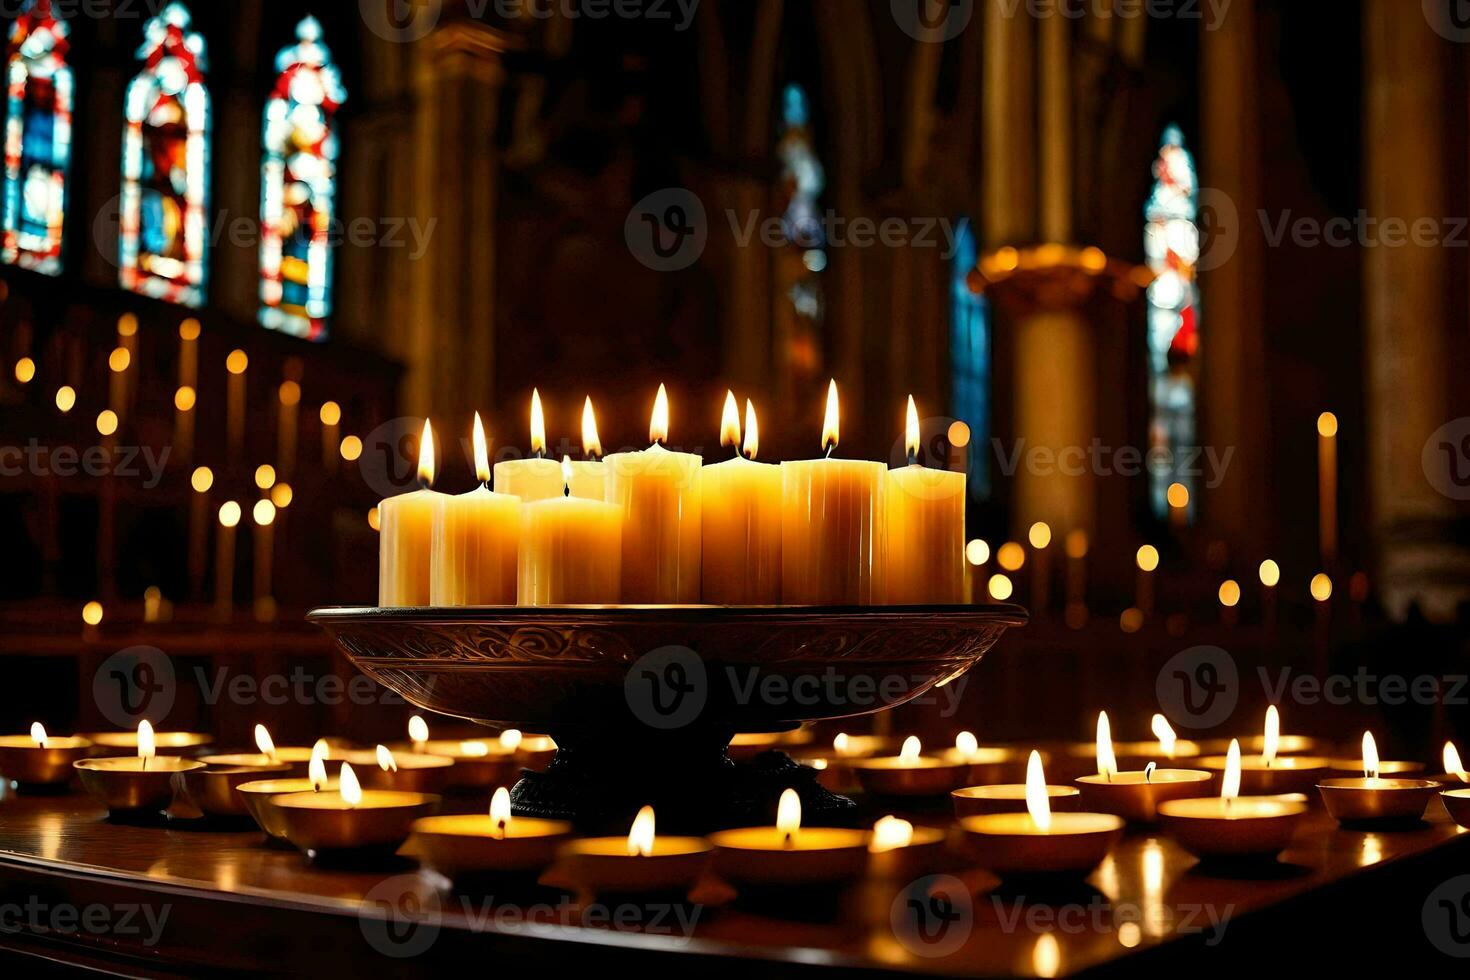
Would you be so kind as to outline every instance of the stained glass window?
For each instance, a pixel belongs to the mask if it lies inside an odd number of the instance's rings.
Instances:
[[[971,435],[967,484],[972,498],[979,500],[989,496],[989,476],[988,472],[990,355],[988,311],[985,299],[969,287],[969,275],[976,265],[978,257],[978,241],[968,218],[958,223],[951,276],[951,341],[952,399],[954,416],[969,427]]]
[[[60,275],[68,173],[71,153],[74,86],[72,70],[67,63],[69,26],[54,13],[51,0],[27,0],[11,30],[7,68],[8,93],[5,144],[5,181],[3,211],[3,239],[0,243],[0,260],[49,275]]]
[[[787,301],[779,319],[790,326],[786,326],[787,355],[798,380],[814,376],[821,366],[821,330],[826,306],[821,274],[827,265],[826,241],[819,200],[825,186],[825,172],[816,152],[811,125],[810,102],[803,86],[793,83],[784,86],[780,111],[780,128],[776,149],[780,172],[779,188],[783,233],[788,245],[775,256],[777,286]]]
[[[209,96],[204,84],[205,46],[200,34],[190,31],[191,16],[181,3],[171,3],[145,25],[145,42],[137,54],[145,66],[129,85],[126,95],[119,255],[121,285],[138,293],[195,307],[204,301],[207,272],[206,227],[210,182],[209,173],[211,110]]]
[[[1172,483],[1182,483],[1189,491],[1189,516],[1191,520],[1197,497],[1190,448],[1196,446],[1196,405],[1193,366],[1199,348],[1197,263],[1199,255],[1199,231],[1196,223],[1198,188],[1194,163],[1177,125],[1165,128],[1153,170],[1155,182],[1145,209],[1146,224],[1144,238],[1146,260],[1155,277],[1147,292],[1147,331],[1150,393],[1151,501],[1154,512],[1162,518],[1168,514],[1167,490]]]
[[[280,52],[276,64],[278,79],[265,107],[262,185],[261,322],[267,327],[312,340],[325,340],[332,306],[331,238],[335,215],[337,140],[335,114],[347,98],[339,72],[322,40],[321,24],[313,17],[307,17],[297,26],[297,43]]]

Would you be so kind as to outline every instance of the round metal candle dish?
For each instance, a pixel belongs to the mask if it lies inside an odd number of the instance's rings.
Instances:
[[[867,831],[820,827],[802,828],[789,838],[774,826],[726,829],[709,835],[715,847],[715,869],[720,876],[737,885],[760,886],[804,886],[837,884],[862,877],[869,860]]]
[[[1288,847],[1301,817],[1307,812],[1307,804],[1276,797],[1239,797],[1228,801],[1214,797],[1164,801],[1158,808],[1162,829],[1188,851],[1202,858],[1257,858],[1274,857]]]
[[[628,853],[626,837],[585,838],[571,841],[561,850],[577,883],[593,893],[630,893],[686,891],[694,884],[708,863],[713,847],[707,839],[695,837],[657,836],[650,854],[634,856]]]
[[[1115,772],[1111,778],[1098,774],[1079,778],[1083,809],[1118,815],[1132,823],[1149,824],[1156,822],[1158,805],[1167,800],[1206,796],[1214,776],[1203,770],[1159,768],[1147,775],[1139,771]]]
[[[948,838],[947,832],[939,828],[915,825],[910,843],[903,846],[870,852],[868,870],[871,875],[892,880],[909,880],[944,870]]]
[[[330,761],[339,767],[343,761],[352,765],[363,789],[388,790],[441,794],[448,786],[455,761],[447,757],[408,753],[395,755],[396,770],[380,768],[375,751],[360,750],[345,753]]]
[[[1418,777],[1427,768],[1423,763],[1403,760],[1387,760],[1379,762],[1378,771],[1380,777]],[[1347,777],[1363,777],[1364,771],[1361,758],[1353,759],[1329,759],[1328,770],[1332,778]]]
[[[1413,821],[1421,819],[1428,805],[1441,790],[1440,784],[1430,779],[1369,778],[1326,778],[1317,786],[1329,814],[1340,823]]]
[[[303,851],[345,851],[396,848],[408,838],[412,825],[418,818],[430,815],[439,805],[440,797],[429,794],[380,790],[372,791],[364,790],[361,803],[353,806],[344,805],[339,794],[306,792],[274,797],[273,803],[282,822],[286,839]]]
[[[540,820],[533,818],[515,818],[510,821],[504,836],[496,837],[490,816],[483,814],[473,814],[428,816],[415,821],[412,827],[412,843],[423,862],[451,879],[467,874],[510,873],[541,870],[551,863],[559,849],[571,837],[572,827],[568,822]]]
[[[204,763],[173,757],[157,757],[148,760],[145,768],[136,756],[78,760],[74,765],[84,789],[113,813],[166,810],[174,799],[174,776],[179,773],[204,768]]]
[[[1314,785],[1327,774],[1329,762],[1326,758],[1301,756],[1278,756],[1270,766],[1264,766],[1261,756],[1247,756],[1242,759],[1240,790],[1241,796],[1266,796],[1290,793],[1309,793]],[[1225,771],[1227,756],[1204,756],[1190,761],[1192,767],[1211,772],[1218,778]]]
[[[969,771],[963,786],[993,785],[1024,781],[1030,750],[1007,746],[989,746],[981,745],[974,752],[964,753],[954,747],[950,747],[939,753],[939,757],[947,761],[968,763]],[[1041,752],[1043,766],[1049,763],[1048,753]]]
[[[235,788],[241,798],[245,809],[265,833],[272,837],[284,840],[286,836],[285,825],[274,802],[277,797],[289,794],[313,791],[310,779],[301,777],[254,780],[240,783]],[[329,780],[320,791],[336,794],[339,788],[337,780]]]
[[[967,783],[970,775],[970,763],[962,761],[949,761],[925,755],[908,762],[897,756],[888,756],[854,761],[850,764],[864,790],[877,796],[898,797],[940,797]]]
[[[968,817],[960,820],[960,826],[980,866],[1003,878],[1011,877],[1065,875],[1085,875],[1098,865],[1123,834],[1124,821],[1115,815],[1083,812],[1053,813],[1050,829],[1042,831],[1028,813],[1005,813]]]
[[[1027,813],[1027,806],[1025,797],[1026,787],[1022,782],[964,787],[953,791],[951,796],[956,818],[999,813]],[[1050,810],[1072,813],[1081,810],[1081,791],[1075,787],[1070,786],[1046,785]]]
[[[73,763],[90,755],[94,746],[89,740],[79,737],[49,737],[44,749],[28,736],[0,736],[0,778],[12,780],[24,786],[58,786],[69,782],[75,772]]]
[[[154,737],[157,756],[193,756],[213,743],[213,736],[202,733],[176,732],[156,732]],[[96,746],[95,754],[101,756],[136,756],[138,749],[138,735],[136,731],[90,733],[84,736]]]
[[[412,754],[451,758],[454,764],[447,774],[447,786],[456,789],[493,789],[502,785],[509,786],[518,778],[520,765],[515,752],[505,748],[493,739],[472,739],[459,741],[444,739],[434,739],[420,745],[409,743],[397,743],[389,746],[397,759]]]
[[[1470,787],[1444,790],[1440,793],[1441,800],[1450,816],[1459,826],[1470,829]]]
[[[207,757],[199,760],[205,768],[187,770],[180,775],[185,797],[207,817],[242,817],[248,814],[244,798],[236,790],[240,784],[265,779],[288,776],[292,767],[290,763],[283,762],[271,763],[267,761],[251,764],[241,765],[212,761],[228,757]]]

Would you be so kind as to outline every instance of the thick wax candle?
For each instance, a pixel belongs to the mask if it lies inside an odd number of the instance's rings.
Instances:
[[[380,580],[379,605],[385,607],[422,606],[431,604],[431,555],[435,512],[443,495],[431,490],[434,472],[434,452],[431,425],[426,419],[420,444],[418,471],[422,489],[382,500],[378,506],[380,538]]]
[[[563,494],[564,482],[561,466],[554,460],[545,458],[546,444],[544,417],[538,390],[533,389],[530,426],[532,458],[501,461],[494,465],[495,487],[499,493],[520,497],[523,503],[559,497]]]
[[[964,601],[964,579],[965,473],[922,467],[916,461],[921,437],[915,404],[911,395],[907,403],[906,446],[910,465],[887,472],[884,496],[886,515],[885,568],[888,604],[958,604]]]
[[[521,527],[521,500],[515,496],[490,491],[488,484],[491,474],[486,440],[480,416],[475,412],[473,438],[476,472],[482,486],[465,494],[454,496],[445,495],[439,502],[435,518],[432,544],[430,602],[434,606],[513,605],[517,599],[518,552]]]
[[[569,486],[570,496],[596,500],[605,500],[605,464],[600,460],[603,454],[592,405],[589,396],[584,403],[582,426],[583,449],[586,459],[572,462],[572,472]]]
[[[842,605],[874,604],[882,601],[884,519],[883,500],[885,468],[880,462],[828,458],[782,463],[782,602],[789,604]],[[824,448],[830,452],[839,442],[837,389],[834,380],[829,387],[823,437]]]
[[[728,391],[721,429],[721,444],[737,448],[736,458],[701,469],[702,547],[702,601],[717,604],[778,604],[781,599],[781,472],[779,466],[754,462],[758,449],[758,430],[752,404],[747,400],[746,429],[742,448],[739,414],[733,394]]]
[[[650,449],[607,456],[606,500],[620,509],[622,516],[622,601],[626,603],[700,603],[702,524],[700,482],[701,456],[668,450],[661,445],[668,438],[669,414],[666,389],[660,384],[650,426]]]
[[[601,501],[564,496],[527,504],[522,507],[522,534],[519,557],[518,600],[521,605],[592,604],[617,603],[621,592],[622,540],[622,511],[615,505]],[[570,460],[563,460],[563,465],[570,476]]]

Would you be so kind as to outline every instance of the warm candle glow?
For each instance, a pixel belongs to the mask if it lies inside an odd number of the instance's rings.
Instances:
[[[1025,795],[1027,810],[1036,827],[1045,833],[1050,829],[1052,818],[1043,768],[1039,751],[1033,750],[1028,758]]]
[[[844,732],[840,732],[834,737],[833,742],[834,752],[839,755],[845,755],[848,753],[850,744],[850,736]]]
[[[254,482],[258,489],[267,490],[275,484],[276,480],[276,472],[274,467],[268,464],[262,464],[256,468],[254,475]]]
[[[978,566],[985,564],[990,559],[990,549],[988,544],[985,540],[977,538],[969,541],[966,546],[966,559],[971,565]]]
[[[1311,596],[1317,601],[1324,602],[1331,598],[1333,586],[1330,577],[1325,573],[1318,573],[1313,576],[1310,585]]]
[[[272,524],[276,515],[275,505],[268,499],[261,499],[254,504],[252,513],[255,523],[259,526],[268,526]]]
[[[256,724],[254,728],[254,741],[260,753],[275,761],[277,755],[274,743],[266,727],[262,724]]]
[[[1177,742],[1177,735],[1163,714],[1155,713],[1151,720],[1151,731],[1159,742],[1164,755],[1169,759],[1173,759],[1175,755]]]
[[[146,760],[154,758],[156,754],[156,742],[153,727],[149,721],[145,719],[139,723],[137,736],[138,750],[138,758]]]
[[[106,436],[114,434],[118,428],[119,422],[117,414],[112,409],[105,409],[97,415],[96,428],[99,434]]]
[[[362,801],[362,792],[360,784],[350,764],[344,762],[341,767],[339,779],[339,794],[344,803],[353,808]]]
[[[175,391],[174,403],[177,410],[181,412],[191,411],[197,403],[197,391],[191,386],[181,386]]]
[[[1371,732],[1365,731],[1362,740],[1362,755],[1365,778],[1370,779],[1378,779],[1380,771],[1380,760],[1375,740]]]
[[[1013,584],[1007,576],[1002,574],[994,574],[988,581],[988,591],[991,597],[998,601],[1004,601],[1011,597],[1013,590]]]
[[[1218,596],[1221,605],[1227,608],[1232,608],[1237,605],[1241,597],[1241,590],[1239,585],[1234,579],[1227,579],[1219,585]]]
[[[325,756],[318,756],[314,750],[308,764],[308,777],[314,791],[320,792],[327,784],[327,775],[325,765]]]
[[[1169,485],[1166,492],[1166,498],[1170,508],[1181,509],[1187,506],[1189,502],[1189,490],[1181,483],[1176,482]]]
[[[426,417],[419,446],[417,473],[420,484],[426,488],[432,485],[435,472],[435,456],[433,435],[430,421]]]
[[[489,461],[488,446],[483,424],[479,414],[476,410],[474,417],[472,440],[476,478],[481,485],[488,485],[492,478],[492,471]]]
[[[720,442],[722,447],[734,447],[739,454],[741,443],[741,430],[738,404],[732,391],[728,390],[723,406],[720,430]]]
[[[799,796],[793,788],[786,788],[779,799],[776,823],[777,830],[782,833],[788,842],[792,840],[800,830],[801,818],[801,805]]]
[[[1258,573],[1261,584],[1267,587],[1274,587],[1279,583],[1280,571],[1278,564],[1273,559],[1267,559],[1261,562]]]
[[[1319,415],[1317,422],[1317,429],[1320,435],[1325,438],[1331,438],[1336,436],[1338,431],[1338,420],[1334,413],[1330,412],[1324,412]]]
[[[341,415],[341,409],[339,404],[334,401],[325,401],[320,407],[319,412],[319,418],[322,424],[328,426],[334,426],[340,423]]]
[[[1275,705],[1270,705],[1267,710],[1264,725],[1262,758],[1267,767],[1274,762],[1279,750],[1280,738],[1280,721],[1279,712]]]
[[[505,729],[499,736],[499,743],[506,749],[510,751],[516,750],[519,746],[522,740],[523,736],[521,731],[516,729]]]
[[[430,736],[427,724],[421,716],[415,715],[409,719],[407,730],[410,741],[418,745],[427,742]]]
[[[127,348],[123,347],[117,347],[110,353],[108,362],[110,370],[115,373],[121,373],[127,370],[131,362],[131,355]]]
[[[569,456],[564,455],[561,462],[561,469],[564,486],[568,494],[570,493],[570,484],[573,478],[574,470]]]
[[[655,839],[655,813],[652,806],[645,805],[640,810],[634,820],[627,839],[627,851],[629,856],[646,857],[652,853]]]
[[[839,405],[838,392],[835,379],[830,379],[826,402],[822,435],[822,449],[829,452],[839,445],[840,430],[839,421]]]
[[[43,749],[47,748],[48,741],[47,734],[43,725],[39,722],[34,722],[31,727],[30,732],[30,736],[37,746]]]
[[[602,456],[603,452],[597,428],[595,416],[590,396],[585,399],[582,417],[582,442],[585,456],[589,459],[596,459]]]
[[[1098,774],[1110,778],[1118,771],[1116,757],[1113,749],[1110,729],[1110,722],[1105,711],[1100,711],[1096,726],[1096,753]]]
[[[294,498],[294,492],[289,483],[280,482],[271,488],[270,499],[277,509],[283,509],[289,506]]]
[[[226,362],[227,371],[231,374],[235,375],[239,375],[244,373],[248,367],[249,360],[247,355],[243,350],[235,349],[228,356]]]
[[[398,768],[394,754],[384,745],[378,744],[375,749],[376,758],[377,764],[381,770],[387,772],[389,771],[397,773]]]
[[[1028,531],[1028,539],[1032,547],[1037,550],[1043,550],[1048,547],[1052,539],[1052,532],[1050,527],[1047,523],[1038,521],[1032,524]]]
[[[503,839],[509,827],[512,817],[510,796],[507,787],[497,787],[492,797],[489,810],[490,818],[494,826],[495,836],[499,839]]]
[[[972,757],[978,752],[978,741],[975,735],[968,731],[962,731],[956,736],[955,743],[956,751],[963,757]]]
[[[1011,572],[1018,571],[1024,566],[1025,558],[1025,550],[1019,543],[1009,541],[1002,544],[996,552],[997,563],[1004,569]]]
[[[759,433],[756,415],[752,401],[747,398],[746,405],[744,440],[743,446],[744,454],[747,458],[753,461],[757,458],[759,447]]]
[[[670,415],[668,398],[665,385],[661,383],[657,392],[650,420],[649,437],[651,444],[659,444],[667,442],[670,423]]]
[[[905,427],[905,445],[907,457],[911,462],[916,461],[921,442],[919,420],[913,396],[910,394],[907,401]]]
[[[22,384],[26,384],[33,380],[36,370],[34,360],[28,357],[23,357],[17,361],[14,369],[16,380]]]
[[[1465,771],[1459,752],[1452,742],[1446,741],[1443,751],[1443,761],[1446,773],[1455,775],[1463,782],[1470,782],[1470,774]]]
[[[322,760],[326,760],[330,758],[330,746],[326,739],[320,738],[312,745],[311,758],[318,758]]]
[[[546,449],[546,439],[544,415],[538,389],[533,388],[530,415],[530,443],[531,451],[538,457],[544,456]]]
[[[76,400],[76,394],[75,389],[68,385],[64,385],[58,388],[55,398],[55,403],[58,410],[64,414],[69,412],[75,406]]]
[[[84,604],[82,615],[84,623],[90,626],[96,626],[100,624],[104,615],[104,608],[100,602],[94,600]]]
[[[890,815],[881,818],[874,824],[870,839],[869,849],[873,854],[909,846],[912,842],[914,829],[912,822]]]
[[[906,738],[902,745],[899,757],[900,765],[911,766],[918,764],[922,750],[921,740],[916,736],[911,735]]]
[[[1146,572],[1152,572],[1157,568],[1159,561],[1159,554],[1155,546],[1146,543],[1138,549],[1136,555],[1136,562],[1139,569]]]
[[[477,740],[471,741],[460,741],[458,745],[458,749],[461,755],[468,757],[486,757],[489,753],[489,747],[485,742]]]
[[[1237,739],[1232,739],[1227,752],[1226,764],[1222,779],[1221,798],[1228,800],[1237,798],[1240,792],[1241,776],[1241,752],[1239,743]]]

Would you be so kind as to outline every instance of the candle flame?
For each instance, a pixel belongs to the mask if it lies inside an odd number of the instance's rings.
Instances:
[[[738,404],[732,390],[728,390],[723,406],[720,433],[721,446],[730,446],[736,448],[738,454],[741,444],[741,430]]]
[[[776,826],[779,832],[784,835],[787,843],[791,842],[800,829],[801,821],[801,804],[799,796],[793,788],[786,788],[779,799],[776,822]]]
[[[629,856],[648,857],[653,852],[655,837],[655,812],[652,806],[645,805],[639,811],[634,820],[627,839],[627,852]]]
[[[900,764],[907,766],[912,766],[918,763],[922,750],[921,740],[916,736],[911,735],[906,738],[902,745],[899,757]]]
[[[319,738],[313,745],[311,752],[311,758],[316,759],[327,760],[330,756],[330,746],[325,738]]]
[[[1280,719],[1279,712],[1275,705],[1269,705],[1265,717],[1262,758],[1265,764],[1269,767],[1274,762],[1279,751],[1280,737]]]
[[[838,446],[840,433],[839,420],[839,406],[838,391],[835,379],[830,379],[827,396],[822,434],[822,447],[824,451],[830,451]]]
[[[382,771],[398,772],[398,766],[392,752],[385,745],[379,744],[376,747],[376,758],[377,764]]]
[[[513,751],[518,748],[522,740],[523,736],[521,731],[516,729],[506,729],[500,733],[499,740],[501,745],[509,751]]]
[[[472,439],[475,469],[478,482],[486,486],[491,482],[492,470],[489,461],[488,444],[480,414],[476,411],[474,415],[474,423],[472,435]]]
[[[595,416],[590,396],[585,399],[582,417],[582,439],[584,454],[588,459],[601,458],[603,452],[597,429]]]
[[[955,748],[960,755],[967,758],[972,757],[978,752],[978,741],[975,735],[968,731],[961,731],[955,738]]]
[[[1152,775],[1157,768],[1156,762],[1149,761],[1144,768],[1145,782],[1151,782]]]
[[[495,830],[497,839],[503,839],[508,828],[511,818],[511,804],[509,792],[504,786],[497,788],[492,797],[489,810],[489,815]]]
[[[48,747],[48,737],[44,726],[39,722],[34,722],[30,729],[30,736],[38,747],[44,749]]]
[[[419,446],[418,461],[418,480],[426,488],[432,484],[435,472],[435,456],[433,435],[430,421],[426,417]]]
[[[1362,740],[1362,752],[1363,766],[1365,777],[1369,779],[1375,779],[1379,777],[1380,769],[1380,761],[1375,739],[1370,731],[1365,731]]]
[[[344,762],[341,767],[339,779],[339,794],[342,800],[350,807],[354,807],[362,802],[362,790],[358,779],[349,763]]]
[[[665,385],[661,383],[658,390],[651,415],[649,432],[650,444],[659,444],[667,441],[670,423],[669,418],[670,413],[667,393]]]
[[[1151,720],[1151,730],[1158,741],[1164,754],[1171,760],[1175,757],[1177,742],[1177,736],[1165,716],[1161,713],[1155,713]]]
[[[546,440],[544,415],[538,389],[533,388],[530,413],[530,444],[533,454],[539,457],[544,455],[546,448]]]
[[[276,747],[266,727],[262,724],[256,724],[254,728],[254,741],[260,753],[268,757],[273,762],[277,759]]]
[[[1222,779],[1221,798],[1228,800],[1237,798],[1240,794],[1241,776],[1241,752],[1238,739],[1232,739],[1227,752],[1226,764]]]
[[[319,792],[324,788],[327,782],[327,774],[325,764],[325,757],[314,754],[309,760],[308,769],[308,777],[314,791]]]
[[[1052,817],[1043,767],[1039,751],[1033,750],[1028,758],[1025,795],[1027,810],[1032,820],[1041,831],[1046,832],[1051,828]]]
[[[156,754],[156,743],[153,726],[147,719],[140,722],[138,729],[138,757],[145,760],[154,758]]]
[[[570,494],[570,483],[573,477],[574,473],[571,461],[569,456],[564,455],[561,462],[561,470],[563,477],[565,493]]]
[[[430,736],[428,725],[420,715],[412,715],[408,722],[407,730],[410,741],[417,746],[428,741]]]
[[[834,752],[839,755],[845,755],[849,752],[850,742],[850,736],[844,732],[840,732],[834,737],[833,742]]]
[[[1443,760],[1446,773],[1456,775],[1461,782],[1470,782],[1470,774],[1465,771],[1459,752],[1453,742],[1446,741],[1443,751]]]
[[[489,753],[489,747],[484,741],[478,740],[460,741],[458,747],[460,754],[467,757],[486,757]]]
[[[920,430],[917,409],[912,395],[910,394],[907,401],[905,429],[905,443],[907,455],[910,461],[916,461],[920,446]]]
[[[1110,731],[1110,723],[1105,711],[1100,711],[1098,717],[1096,729],[1096,752],[1098,773],[1110,779],[1118,770],[1116,758],[1113,748]]]
[[[746,404],[744,442],[743,447],[745,456],[751,460],[755,460],[758,454],[759,444],[759,433],[755,411],[752,401],[747,398]]]
[[[869,847],[870,853],[879,853],[909,846],[912,843],[914,828],[911,822],[891,815],[885,815],[874,824],[870,839]]]

